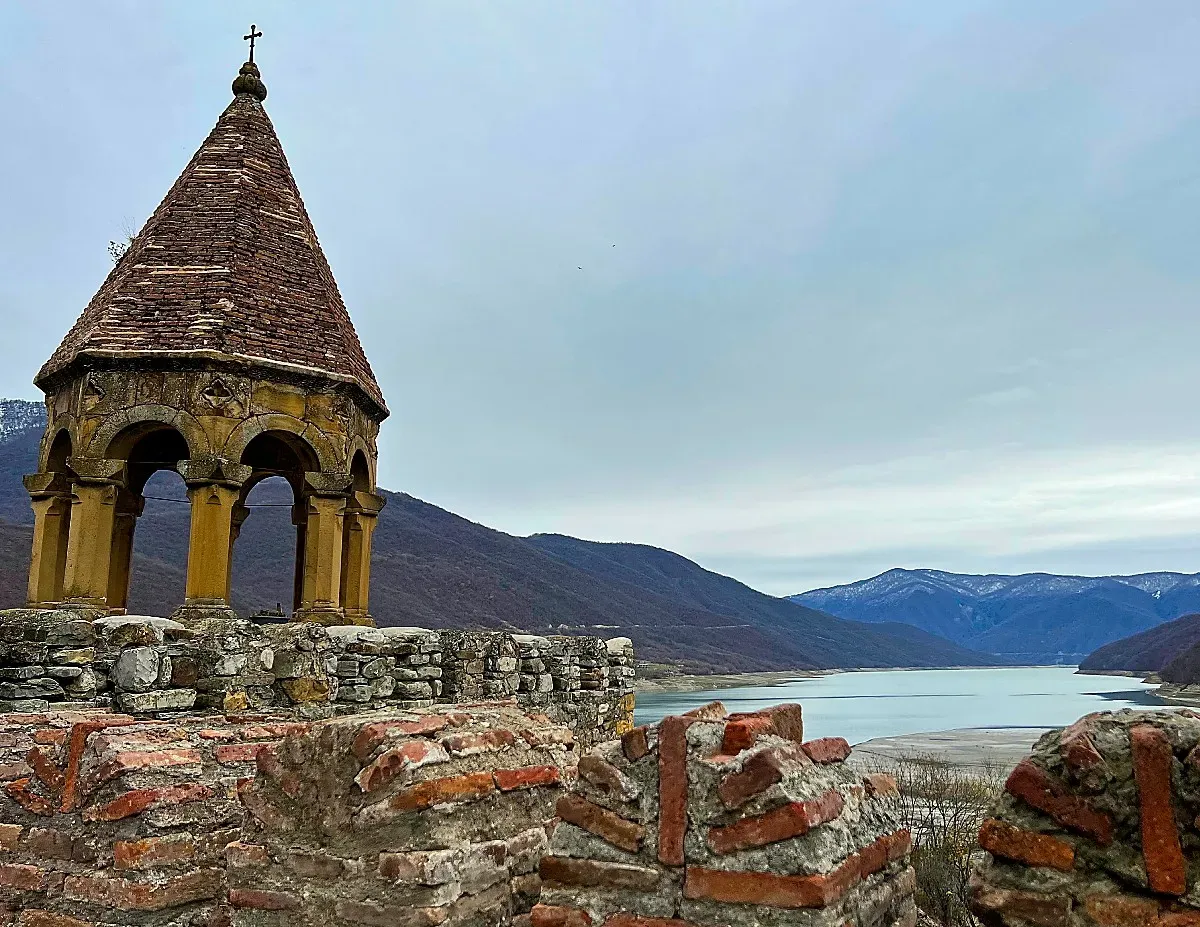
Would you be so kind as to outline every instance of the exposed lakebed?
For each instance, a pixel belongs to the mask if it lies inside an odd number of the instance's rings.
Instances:
[[[1067,725],[1088,712],[1126,708],[1162,708],[1168,705],[1153,694],[1154,687],[1130,677],[1076,674],[1074,667],[1018,667],[1004,668],[850,672],[801,679],[772,686],[755,686],[684,692],[646,692],[637,694],[636,722],[652,722],[714,700],[721,700],[730,711],[749,711],[784,702],[798,702],[804,706],[806,737],[841,736],[855,744],[870,739],[927,732],[976,728],[1043,728]]]

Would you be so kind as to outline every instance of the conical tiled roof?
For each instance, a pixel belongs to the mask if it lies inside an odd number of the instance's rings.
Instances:
[[[261,364],[353,382],[386,414],[383,398],[325,258],[274,129],[261,103],[266,94],[254,65],[246,65],[235,85],[236,97],[36,379],[39,384],[81,358],[143,356],[214,358]]]

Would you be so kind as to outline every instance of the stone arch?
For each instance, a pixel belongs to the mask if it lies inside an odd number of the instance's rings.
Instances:
[[[339,469],[339,456],[333,444],[325,434],[310,424],[284,413],[265,413],[245,420],[236,427],[224,444],[223,455],[232,460],[240,460],[247,447],[253,439],[266,432],[280,432],[292,435],[306,443],[313,452],[321,471],[333,471]]]
[[[66,468],[65,458],[62,462],[62,466],[51,466],[53,447],[65,435],[70,444],[72,454],[79,445],[77,423],[72,415],[64,413],[53,417],[47,428],[39,448],[39,470],[43,472],[53,470],[62,471]]]
[[[369,456],[362,448],[352,450],[350,469],[353,490],[357,492],[374,492],[375,480]]]
[[[68,468],[68,458],[72,456],[75,443],[73,434],[69,426],[63,426],[56,429],[52,432],[48,432],[46,444],[42,454],[41,471],[46,472],[65,473]]]
[[[129,438],[140,425],[149,430],[156,425],[171,427],[177,430],[187,443],[190,457],[194,458],[210,454],[211,450],[208,437],[199,421],[189,413],[158,404],[143,404],[113,413],[102,421],[87,446],[86,456],[122,459],[122,440]]]

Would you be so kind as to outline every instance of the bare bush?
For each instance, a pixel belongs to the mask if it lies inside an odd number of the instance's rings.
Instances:
[[[972,860],[979,851],[976,837],[989,808],[1002,792],[1005,775],[1000,767],[965,767],[946,763],[933,756],[914,755],[897,758],[895,762],[879,769],[895,777],[900,793],[891,799],[902,824],[910,830],[913,840],[912,863],[917,875],[916,899],[919,907],[929,918],[947,927],[976,927],[977,922],[968,909],[968,882]]]

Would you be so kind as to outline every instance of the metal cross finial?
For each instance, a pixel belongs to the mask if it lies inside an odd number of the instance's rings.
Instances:
[[[251,24],[251,32],[247,35],[243,36],[243,40],[249,40],[250,44],[249,56],[249,60],[252,64],[254,61],[255,38],[262,37],[263,33],[260,31],[256,31],[256,24]]]

